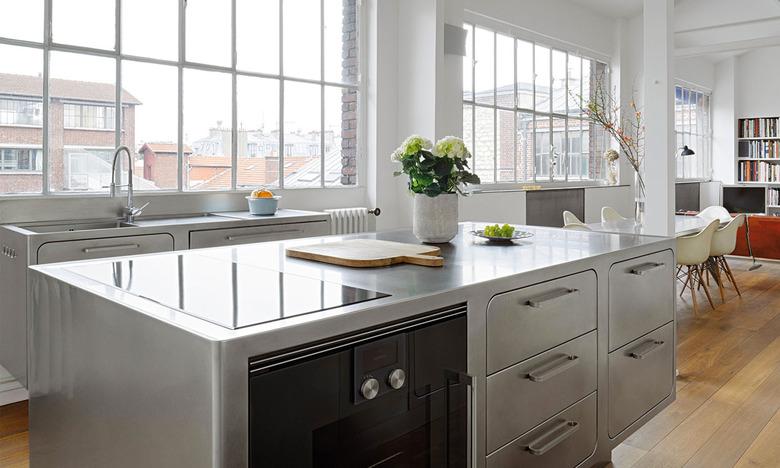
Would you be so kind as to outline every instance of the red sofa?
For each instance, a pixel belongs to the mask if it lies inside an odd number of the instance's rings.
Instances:
[[[780,260],[780,217],[770,216],[750,216],[749,221],[751,245],[755,256],[761,258]],[[737,237],[737,246],[734,255],[743,256],[749,256],[745,235],[745,228],[743,224],[739,229]]]

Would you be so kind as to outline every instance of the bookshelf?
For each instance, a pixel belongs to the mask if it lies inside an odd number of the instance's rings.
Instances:
[[[754,186],[764,186],[766,190],[766,205],[768,214],[780,214],[780,117],[751,117],[738,119],[737,124],[737,154],[735,160],[736,179],[738,184]]]

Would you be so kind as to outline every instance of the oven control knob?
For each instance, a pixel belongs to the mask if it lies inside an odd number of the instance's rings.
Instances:
[[[363,397],[367,400],[372,400],[378,395],[380,387],[379,381],[373,377],[369,377],[364,380],[361,386],[361,393]]]
[[[405,371],[399,368],[394,370],[389,373],[388,378],[388,385],[393,389],[397,390],[403,387],[405,383],[406,377]]]

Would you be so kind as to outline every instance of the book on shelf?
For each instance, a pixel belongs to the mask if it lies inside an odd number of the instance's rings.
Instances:
[[[780,188],[768,188],[767,193],[767,204],[774,206],[780,206]]]
[[[775,183],[780,182],[780,164],[776,164],[764,161],[744,161],[739,161],[738,168],[738,182],[752,182]]]
[[[778,130],[780,127],[780,118],[773,117],[771,118],[758,118],[740,119],[738,122],[739,132],[739,138],[778,138]]]
[[[738,158],[763,159],[780,159],[780,140],[753,140],[749,141],[740,141],[738,145]]]

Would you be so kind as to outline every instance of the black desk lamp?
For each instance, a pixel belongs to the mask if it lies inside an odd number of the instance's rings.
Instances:
[[[681,149],[681,151],[680,156],[685,157],[695,155],[695,152],[686,145]]]

